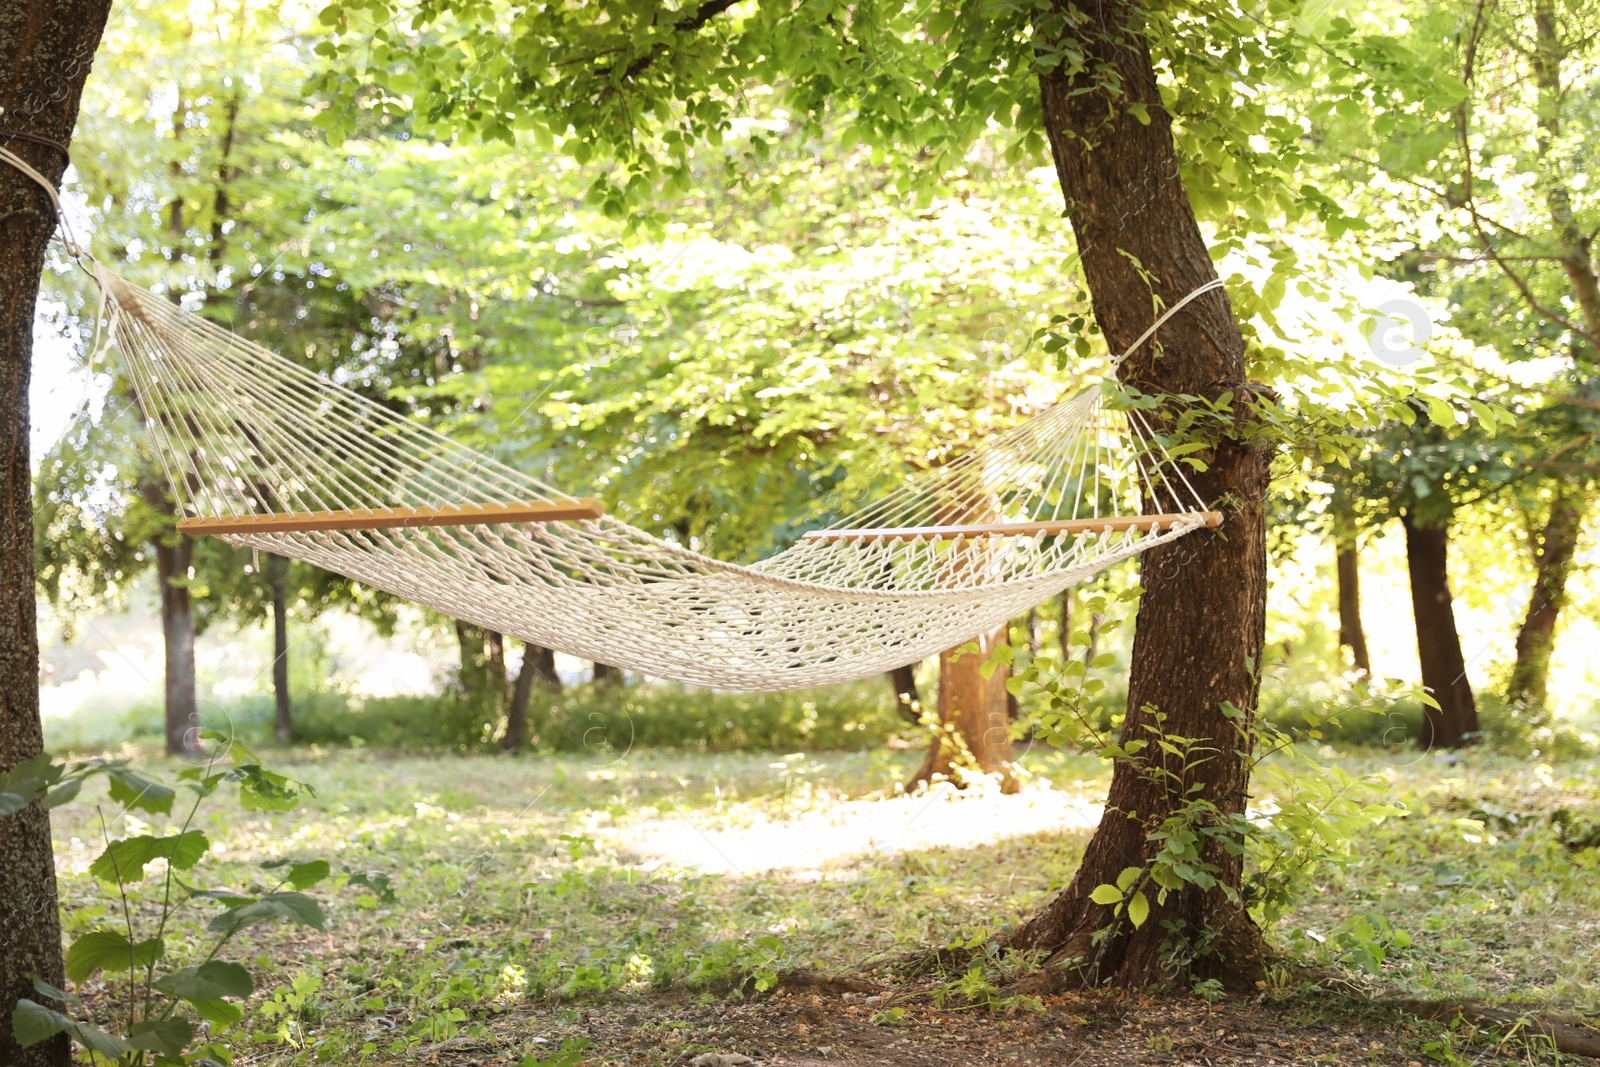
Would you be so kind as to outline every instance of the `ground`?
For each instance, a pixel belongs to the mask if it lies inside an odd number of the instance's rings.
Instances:
[[[316,788],[299,810],[275,816],[241,810],[230,796],[197,819],[213,850],[187,877],[204,886],[263,887],[272,876],[258,864],[278,857],[328,857],[336,876],[312,891],[328,912],[327,930],[259,926],[224,952],[256,973],[252,1011],[229,1034],[239,1065],[302,1063],[686,1064],[705,1052],[749,1055],[770,1064],[1375,1064],[1511,1062],[1545,1055],[1514,1041],[1501,1046],[1466,1025],[1416,1019],[1384,998],[1465,999],[1594,1019],[1600,1012],[1600,885],[1595,848],[1568,848],[1569,826],[1600,814],[1595,763],[1554,765],[1474,753],[1457,762],[1406,754],[1331,755],[1377,798],[1401,801],[1409,812],[1365,834],[1350,866],[1326,872],[1313,894],[1270,932],[1285,958],[1253,997],[1202,989],[1152,999],[1093,993],[1035,1001],[1004,995],[1010,961],[911,981],[887,966],[917,947],[988,943],[1068,880],[1097,817],[1109,771],[1095,759],[1047,751],[1025,756],[1034,780],[1016,797],[979,789],[909,797],[893,793],[917,753],[700,756],[659,752],[558,757],[445,756],[428,759],[343,751],[264,754],[269,763]],[[70,934],[113,925],[122,907],[85,873],[107,836],[144,830],[94,788],[54,814]],[[212,908],[168,933],[169,951],[185,963]],[[129,902],[136,923],[150,914],[162,883],[155,878]],[[355,873],[390,879],[394,894],[342,883]],[[102,1009],[111,990],[97,977],[78,991]]]

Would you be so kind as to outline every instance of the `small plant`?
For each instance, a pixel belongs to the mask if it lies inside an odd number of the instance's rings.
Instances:
[[[39,999],[19,999],[12,1021],[16,1041],[25,1048],[65,1032],[97,1061],[132,1067],[148,1065],[229,1063],[225,1048],[197,1038],[196,1022],[204,1022],[213,1036],[243,1019],[242,1001],[253,992],[254,982],[245,967],[219,957],[238,933],[260,923],[286,921],[323,930],[324,917],[320,904],[302,892],[329,877],[328,861],[281,858],[262,864],[271,887],[251,892],[197,887],[185,879],[210,851],[210,841],[194,824],[201,805],[225,785],[237,785],[241,803],[248,811],[290,811],[310,788],[265,769],[247,748],[211,731],[202,736],[217,745],[205,763],[179,772],[180,787],[193,797],[181,819],[172,816],[177,791],[141,775],[122,760],[93,759],[65,767],[42,755],[13,769],[0,791],[0,817],[19,811],[36,797],[52,808],[75,798],[88,778],[104,775],[113,803],[168,820],[166,834],[140,833],[112,839],[103,811],[100,820],[105,846],[88,871],[115,896],[117,921],[83,932],[68,947],[65,963],[66,978],[80,986],[98,973],[117,986],[106,1002],[113,1016],[103,1026],[85,1019],[80,998],[35,978]],[[205,926],[211,943],[196,952],[176,952],[169,940],[177,913],[194,904],[221,907]],[[175,955],[187,956],[187,965],[170,970],[165,962]],[[291,996],[309,996],[297,978]],[[285,1000],[281,1016],[304,1005]],[[270,1015],[277,998],[261,1010]]]
[[[1358,914],[1346,919],[1329,942],[1342,958],[1355,963],[1370,974],[1379,973],[1386,958],[1395,952],[1410,947],[1412,940],[1407,931],[1394,929],[1387,918],[1373,914]]]
[[[894,1027],[911,1025],[903,1007],[897,1006],[875,1012],[870,1019],[871,1025]]]
[[[564,1039],[558,1049],[551,1050],[548,1056],[541,1055],[539,1050],[529,1052],[522,1060],[521,1067],[579,1067],[583,1061],[582,1053],[591,1047],[592,1043],[586,1039],[578,1038]]]
[[[1215,1005],[1221,998],[1224,992],[1223,983],[1218,979],[1212,978],[1195,981],[1192,985],[1192,992],[1209,1005]]]
[[[1221,709],[1235,727],[1236,737],[1200,738],[1182,736],[1169,729],[1168,716],[1156,707],[1143,707],[1137,730],[1127,729],[1125,716],[1102,722],[1091,701],[1105,686],[1088,672],[1111,662],[1109,655],[1090,660],[1070,655],[1062,664],[1036,658],[1007,682],[1013,694],[1030,690],[1044,705],[1031,726],[1034,735],[1052,744],[1086,750],[1136,771],[1162,799],[1161,818],[1145,817],[1146,854],[1122,869],[1115,880],[1092,888],[1090,900],[1111,910],[1110,921],[1091,936],[1099,951],[1087,964],[1093,971],[1112,938],[1157,919],[1166,935],[1162,959],[1172,976],[1183,972],[1193,961],[1214,951],[1215,930],[1188,928],[1159,914],[1171,894],[1187,888],[1220,892],[1231,904],[1247,906],[1256,921],[1269,926],[1308,893],[1320,868],[1347,859],[1359,834],[1388,818],[1405,814],[1397,804],[1359,802],[1354,795],[1361,783],[1344,772],[1318,763],[1298,742],[1321,738],[1315,727],[1299,735],[1276,729],[1228,704]],[[1271,768],[1262,780],[1275,781],[1286,799],[1263,812],[1223,810],[1207,793],[1202,767],[1223,753],[1225,745],[1247,754],[1252,775],[1267,758],[1276,756],[1291,769]],[[1136,588],[1113,598],[1103,595],[1090,600],[1094,615],[1106,619],[1139,594]],[[1384,713],[1389,706],[1382,694],[1363,688],[1356,710]],[[1245,859],[1245,875],[1238,890],[1223,879],[1223,860]],[[1386,944],[1399,948],[1399,931],[1381,935]],[[1002,647],[995,660],[1010,661],[1011,649]],[[1343,706],[1329,713],[1329,720],[1352,709]]]
[[[1262,978],[1255,983],[1259,992],[1259,999],[1263,1001],[1280,1002],[1288,999],[1294,995],[1296,990],[1296,983],[1293,975],[1288,968],[1280,964],[1267,964],[1263,970]]]

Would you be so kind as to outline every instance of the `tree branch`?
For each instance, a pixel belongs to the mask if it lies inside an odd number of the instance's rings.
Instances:
[[[692,34],[704,27],[713,19],[733,6],[739,0],[706,0],[689,17],[675,24],[672,28],[673,34]],[[621,79],[631,81],[648,69],[668,48],[667,42],[656,42],[645,54],[638,57],[623,70]],[[616,67],[608,67],[599,72],[603,78],[615,72]]]

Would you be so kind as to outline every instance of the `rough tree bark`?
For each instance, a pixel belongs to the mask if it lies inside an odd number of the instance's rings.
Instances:
[[[1011,770],[1012,756],[1007,683],[1011,673],[1002,663],[985,679],[983,669],[998,645],[1007,640],[1009,625],[1003,625],[976,638],[977,650],[958,655],[955,649],[941,653],[938,710],[940,728],[931,741],[922,765],[907,783],[908,789],[942,776],[949,779],[957,767],[975,765],[983,774],[999,774],[1003,792],[1014,792],[1019,785]]]
[[[1359,571],[1359,549],[1353,538],[1349,542],[1341,542],[1337,550],[1336,563],[1340,645],[1351,650],[1353,666],[1364,675],[1371,675],[1370,658],[1360,614]]]
[[[1448,580],[1448,528],[1425,526],[1408,515],[1401,515],[1406,537],[1406,550],[1423,684],[1440,705],[1437,709],[1425,707],[1419,746],[1425,750],[1435,747],[1458,748],[1476,740],[1479,730],[1477,713],[1454,616],[1453,603]]]
[[[1042,115],[1098,322],[1113,352],[1126,349],[1153,320],[1152,289],[1166,307],[1217,277],[1179,173],[1170,117],[1164,110],[1144,32],[1145,13],[1136,0],[1111,0],[1085,9],[1057,0],[1083,55],[1080,74],[1057,69],[1040,75]],[[1226,815],[1244,811],[1250,764],[1238,731],[1253,717],[1259,689],[1255,670],[1264,644],[1266,561],[1262,500],[1268,485],[1268,452],[1231,431],[1220,439],[1194,487],[1226,515],[1222,526],[1149,551],[1141,558],[1143,588],[1132,655],[1125,737],[1143,736],[1158,708],[1168,732],[1199,740],[1217,751],[1185,779]],[[1220,890],[1177,890],[1136,930],[1123,923],[1118,932],[1093,945],[1092,933],[1111,924],[1111,910],[1089,900],[1093,889],[1154,854],[1147,835],[1181,800],[1126,761],[1115,768],[1105,815],[1070,886],[1013,934],[1012,946],[1045,951],[1054,962],[1089,961],[1073,971],[1047,966],[1034,985],[1086,979],[1137,987],[1201,975],[1244,986],[1258,974],[1263,939],[1243,908]],[[1212,292],[1189,306],[1120,368],[1119,377],[1147,393],[1245,397],[1253,391],[1245,376],[1244,344],[1224,293]],[[1205,851],[1223,885],[1239,888],[1242,861],[1215,844]],[[1224,713],[1228,704],[1243,714],[1243,724]],[[1150,500],[1145,507],[1165,511],[1169,501]],[[1184,946],[1204,946],[1200,954],[1187,959]]]
[[[1558,488],[1534,553],[1535,579],[1527,612],[1517,634],[1515,663],[1506,691],[1506,701],[1542,709],[1546,703],[1549,665],[1559,615],[1567,601],[1567,583],[1581,534],[1587,504],[1586,493],[1583,488]]]
[[[287,621],[288,581],[289,561],[284,557],[268,553],[265,558],[265,568],[272,592],[273,644],[274,733],[279,743],[286,745],[292,743],[294,734],[289,672],[289,651]]]
[[[153,538],[152,543],[156,556],[164,646],[165,746],[169,755],[193,752],[199,745],[195,649],[195,627],[192,601],[187,582],[192,561],[193,539],[169,529]],[[149,506],[164,515],[175,515],[165,484],[146,483],[139,488]]]
[[[56,221],[45,191],[12,167],[0,163],[0,454],[0,732],[0,771],[7,771],[44,750],[38,700],[38,664],[28,399],[34,314],[46,248]],[[0,132],[0,143],[57,184],[68,161],[50,142],[68,144],[75,124],[80,98],[109,11],[109,0],[0,0]],[[0,1062],[12,1067],[65,1067],[71,1051],[64,1035],[22,1050],[13,1038],[10,1022],[17,999],[41,999],[30,984],[35,976],[58,986],[64,983],[53,854],[48,814],[37,801],[18,814],[0,820]]]

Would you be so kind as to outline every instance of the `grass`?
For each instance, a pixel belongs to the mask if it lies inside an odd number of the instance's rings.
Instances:
[[[1037,749],[1023,757],[1036,782],[1023,796],[894,796],[920,753],[885,749],[825,755],[646,751],[573,757],[391,757],[348,750],[289,752],[276,764],[317,791],[298,811],[270,817],[223,801],[202,824],[214,851],[195,873],[202,884],[245,888],[265,880],[259,863],[283,856],[330,858],[336,872],[386,874],[395,900],[333,881],[318,889],[330,917],[326,934],[290,927],[256,927],[232,953],[256,972],[257,1000],[275,1007],[250,1014],[232,1035],[240,1063],[383,1063],[480,1040],[507,1064],[551,1048],[532,1039],[579,1026],[587,1003],[640,1012],[637,1033],[672,1032],[662,1005],[722,1000],[747,977],[803,967],[836,974],[910,948],[987,935],[1026,916],[1072,876],[1110,774],[1098,760]],[[1537,764],[1474,751],[1458,762],[1414,756],[1338,755],[1345,768],[1377,776],[1376,792],[1404,802],[1413,813],[1384,824],[1271,934],[1283,950],[1413,996],[1471,998],[1600,1016],[1598,848],[1568,850],[1553,812],[1600,818],[1600,764]],[[114,811],[95,787],[54,814],[64,911],[74,935],[106,921],[107,898],[86,873]],[[1361,975],[1352,924],[1379,921],[1411,938],[1390,938],[1376,976]],[[181,955],[204,915],[169,939]],[[126,814],[106,830],[113,837],[141,827]],[[82,992],[91,1003],[105,992],[93,978]]]

